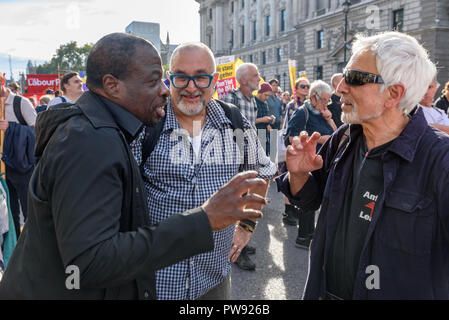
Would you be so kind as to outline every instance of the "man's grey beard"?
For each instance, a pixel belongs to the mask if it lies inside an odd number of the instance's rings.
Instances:
[[[180,101],[178,103],[177,107],[182,113],[186,115],[191,116],[197,115],[203,111],[205,107],[205,105],[202,100],[200,102],[194,109],[186,107],[186,106],[181,98]]]
[[[364,119],[360,119],[357,108],[353,103],[352,105],[352,109],[350,113],[345,113],[343,110],[341,116],[341,121],[346,124],[362,124],[362,122],[377,118],[381,116],[382,112],[369,116],[368,117]]]

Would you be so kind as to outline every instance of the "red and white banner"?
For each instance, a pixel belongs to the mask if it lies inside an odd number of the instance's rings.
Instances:
[[[26,86],[28,90],[28,95],[44,95],[49,88],[55,91],[60,89],[59,88],[60,81],[57,74],[28,74],[27,77],[27,81]]]

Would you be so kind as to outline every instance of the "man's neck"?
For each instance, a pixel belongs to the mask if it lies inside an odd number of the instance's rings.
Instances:
[[[387,112],[378,118],[369,120],[363,123],[362,124],[363,130],[366,140],[368,150],[371,150],[375,148],[385,144],[397,138],[402,132],[409,122],[410,120],[408,116],[403,114],[398,111],[393,111],[391,112]]]
[[[247,86],[240,86],[240,91],[249,99],[251,99],[253,97],[252,92]]]
[[[186,115],[179,110],[176,106],[172,104],[174,114],[181,128],[187,131],[191,137],[198,135],[204,126],[206,121],[207,110],[206,107],[197,115]]]
[[[82,95],[80,94],[75,94],[67,92],[62,94],[64,95],[63,96],[67,97],[69,100],[74,102],[75,101]]]

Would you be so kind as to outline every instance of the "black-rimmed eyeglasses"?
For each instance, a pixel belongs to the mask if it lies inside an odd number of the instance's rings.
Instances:
[[[204,74],[197,75],[193,76],[189,76],[182,74],[170,74],[169,77],[171,82],[175,88],[179,89],[183,89],[187,87],[189,84],[192,80],[197,89],[204,89],[209,88],[211,84],[214,77],[214,75]]]
[[[371,73],[363,71],[357,70],[346,69],[343,71],[343,75],[346,83],[351,86],[361,86],[367,83],[372,83],[383,84],[384,82],[381,76]]]

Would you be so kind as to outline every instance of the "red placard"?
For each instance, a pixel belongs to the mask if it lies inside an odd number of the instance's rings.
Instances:
[[[28,92],[27,96],[28,95],[44,95],[49,88],[55,91],[59,89],[60,80],[57,74],[40,74],[36,75],[32,74],[27,74],[27,80],[26,84]]]

